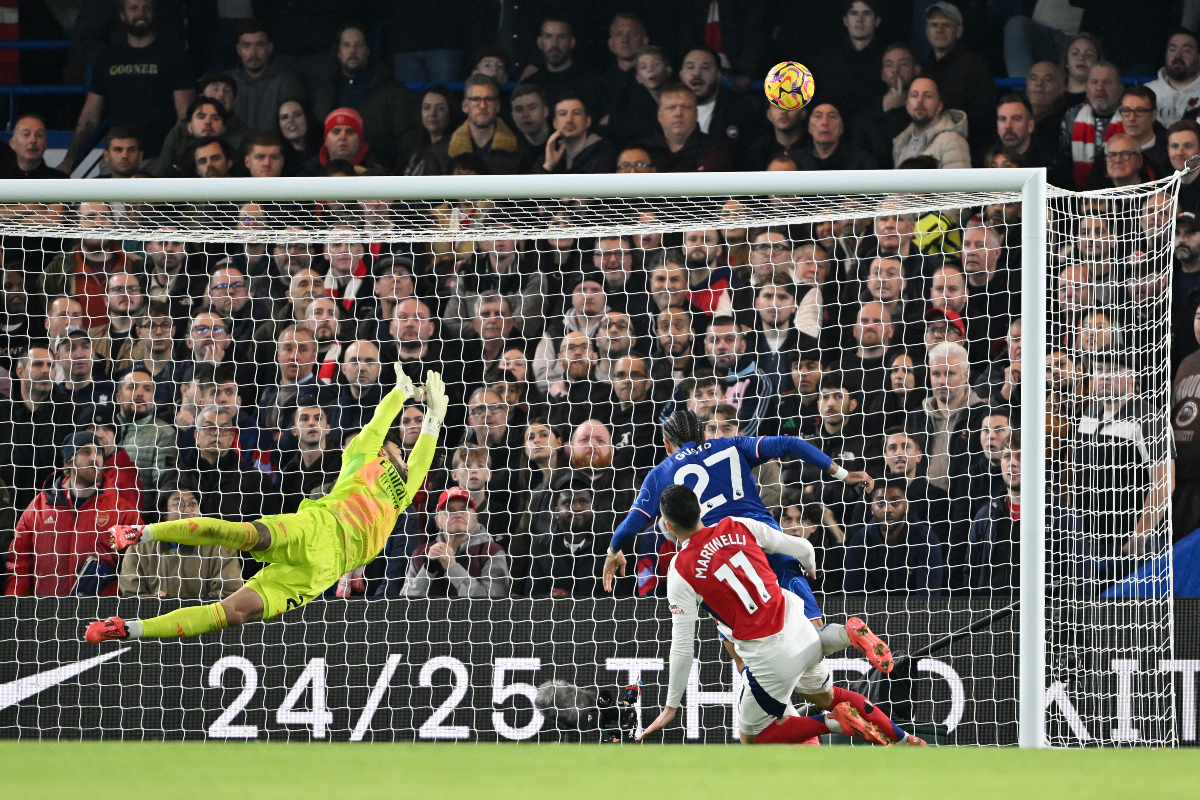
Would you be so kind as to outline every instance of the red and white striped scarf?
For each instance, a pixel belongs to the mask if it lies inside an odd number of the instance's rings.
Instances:
[[[1077,189],[1082,189],[1086,183],[1096,157],[1096,134],[1097,120],[1094,110],[1089,104],[1084,104],[1080,110],[1074,121],[1071,133],[1071,148],[1075,185]],[[1114,135],[1124,132],[1119,116],[1115,115],[1109,123],[1102,139],[1106,142]]]
[[[347,312],[352,311],[357,294],[368,271],[365,262],[360,258],[353,269],[348,283],[344,292],[341,291],[337,278],[333,275],[332,270],[325,276],[324,289],[327,295],[335,299],[340,300],[343,307]]]

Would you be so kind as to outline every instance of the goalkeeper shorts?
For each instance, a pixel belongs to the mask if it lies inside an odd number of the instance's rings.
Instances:
[[[345,571],[345,552],[337,518],[325,508],[311,507],[297,513],[264,517],[259,520],[271,533],[271,545],[264,550],[250,552],[255,559],[267,565],[246,583],[261,596],[264,604],[263,620],[270,619],[310,602],[336,583]]]

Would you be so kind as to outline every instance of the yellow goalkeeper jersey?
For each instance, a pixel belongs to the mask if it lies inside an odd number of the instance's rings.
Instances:
[[[382,549],[400,514],[410,505],[412,496],[420,489],[430,468],[437,443],[437,436],[423,433],[410,454],[407,482],[390,461],[379,453],[388,431],[407,398],[398,387],[383,398],[370,421],[345,449],[341,472],[331,492],[318,500],[304,500],[299,509],[319,507],[331,512],[340,522],[339,526],[345,549],[345,569],[349,571],[372,561]]]

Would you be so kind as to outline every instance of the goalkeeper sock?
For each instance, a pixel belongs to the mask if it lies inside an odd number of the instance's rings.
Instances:
[[[828,655],[845,649],[850,646],[850,640],[849,633],[844,624],[828,624],[818,630],[818,635],[822,645],[823,654]]]
[[[834,705],[847,701],[865,719],[875,724],[884,736],[890,738],[897,742],[902,741],[907,738],[907,734],[892,723],[889,717],[863,695],[838,687],[833,687]]]
[[[185,607],[160,616],[144,620],[132,620],[127,623],[128,638],[178,638],[195,636],[228,627],[228,622],[223,608],[219,602],[207,605]]]
[[[258,533],[251,522],[233,522],[212,518],[201,517],[155,523],[146,527],[151,539],[155,541],[164,541],[194,546],[217,545],[240,551],[250,551],[258,542]]]
[[[769,726],[756,737],[756,744],[796,744],[804,742],[815,737],[829,733],[830,729],[823,720],[817,718],[804,716],[788,716],[782,720]]]

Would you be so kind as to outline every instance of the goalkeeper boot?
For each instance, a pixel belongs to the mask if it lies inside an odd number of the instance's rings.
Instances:
[[[842,702],[827,710],[827,715],[837,722],[845,735],[863,739],[869,742],[887,747],[893,743],[886,738],[875,724],[863,718],[857,710],[848,702]]]
[[[926,741],[912,734],[908,734],[904,741],[909,746],[925,747],[928,746]]]
[[[125,621],[119,617],[114,616],[105,620],[92,622],[85,631],[85,640],[91,643],[100,643],[107,640],[118,640],[127,638],[128,633]]]
[[[115,525],[110,528],[110,543],[114,551],[119,552],[138,543],[141,539],[145,526],[143,525]]]
[[[857,617],[852,617],[844,624],[849,636],[851,645],[864,654],[872,665],[882,673],[888,673],[892,671],[894,664],[891,651],[887,644],[870,630],[866,623]]]

